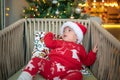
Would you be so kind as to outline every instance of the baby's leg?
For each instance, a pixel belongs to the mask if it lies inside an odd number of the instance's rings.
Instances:
[[[75,80],[73,79],[78,80],[82,80],[82,73],[81,75],[80,71],[71,71],[73,72],[69,72],[65,77],[64,76],[62,80]]]
[[[33,76],[35,76],[38,72],[41,65],[42,60],[45,60],[37,57],[34,58],[32,58],[28,63],[19,77],[18,80],[32,80]]]

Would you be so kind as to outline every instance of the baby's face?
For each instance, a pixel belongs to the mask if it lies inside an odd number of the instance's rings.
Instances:
[[[77,40],[77,36],[72,28],[69,27],[65,27],[63,33],[62,38],[64,41],[75,42],[76,44]]]

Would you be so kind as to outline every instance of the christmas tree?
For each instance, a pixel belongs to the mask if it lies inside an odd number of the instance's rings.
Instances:
[[[85,11],[83,6],[79,6],[81,5],[84,5],[86,1],[87,0],[25,0],[29,3],[29,7],[25,7],[23,11],[24,13],[23,17],[24,16],[26,18],[70,18],[81,19],[85,19],[89,17],[89,15],[85,13],[87,12]]]

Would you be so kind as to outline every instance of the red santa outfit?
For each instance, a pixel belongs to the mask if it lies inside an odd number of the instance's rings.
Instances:
[[[39,71],[41,75],[42,75],[48,80],[62,80],[66,79],[67,80],[71,80],[75,79],[78,80],[82,80],[82,74],[80,72],[81,69],[83,64],[87,66],[89,66],[93,64],[96,58],[96,55],[92,50],[87,54],[84,47],[80,44],[77,44],[73,42],[69,42],[61,40],[55,40],[54,37],[53,33],[50,32],[45,35],[44,40],[47,47],[50,48],[49,58],[48,60],[46,59],[36,57],[31,60],[30,61],[24,70],[24,71],[29,73],[30,75],[34,76]],[[75,32],[78,38],[78,43],[80,43],[81,42],[86,31],[86,28],[82,25],[78,23],[71,22],[68,22],[64,23],[61,29],[61,35],[63,31],[63,30],[66,26],[71,27]]]

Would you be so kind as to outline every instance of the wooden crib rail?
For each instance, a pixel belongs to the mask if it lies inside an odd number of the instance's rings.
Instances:
[[[98,48],[97,59],[93,66],[92,65],[91,69],[95,76],[97,76],[97,79],[100,80],[120,80],[120,75],[119,77],[120,71],[120,42],[114,37],[106,30],[100,25],[94,21],[91,21],[91,33],[90,31],[91,37],[91,47],[94,48],[92,47],[96,44],[94,43],[98,43]]]
[[[7,78],[14,74],[17,71],[23,66],[24,66],[24,47],[23,42],[24,44],[23,40],[24,42],[23,38],[24,38],[23,32],[24,34],[24,22],[25,20],[23,19],[15,23],[0,31],[0,80],[7,80]]]

